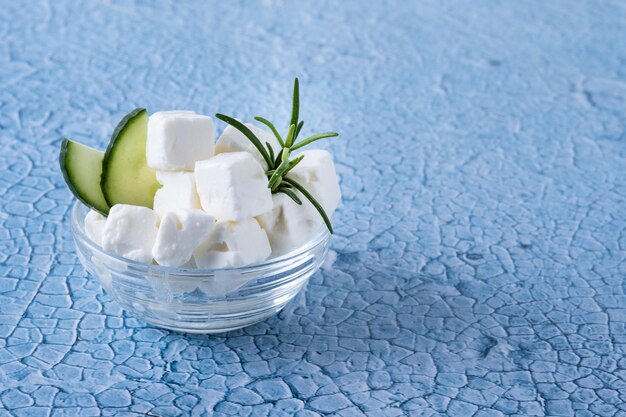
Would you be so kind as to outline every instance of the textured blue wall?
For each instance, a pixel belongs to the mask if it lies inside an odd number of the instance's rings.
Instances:
[[[0,6],[0,416],[200,415],[214,415],[462,416],[626,416],[626,158],[626,3],[619,1],[405,1],[368,3],[363,1],[135,2],[5,1]],[[296,74],[302,82],[304,131],[339,130],[342,137],[325,143],[335,154],[344,192],[329,261],[304,292],[279,315],[257,325],[222,336],[188,336],[151,328],[124,313],[78,263],[67,224],[72,198],[58,173],[56,157],[63,135],[103,148],[117,120],[136,105],[153,111],[181,108],[212,114],[218,111],[246,118],[258,113],[274,120],[288,120],[290,85]]]

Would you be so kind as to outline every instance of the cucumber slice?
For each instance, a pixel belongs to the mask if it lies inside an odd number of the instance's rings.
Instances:
[[[82,202],[86,205],[106,216],[109,211],[109,207],[101,190],[100,184],[102,171],[102,164],[105,153],[92,148],[67,139],[63,139],[60,152],[59,160],[61,171],[70,191]]]
[[[120,121],[113,134],[104,156],[101,188],[107,203],[111,206],[118,204],[129,204],[152,208],[155,191],[161,186],[156,179],[155,170],[147,166],[146,155],[146,147],[148,115],[146,109],[138,108],[129,113]]]

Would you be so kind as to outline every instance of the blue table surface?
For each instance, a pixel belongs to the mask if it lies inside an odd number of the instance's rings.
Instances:
[[[0,15],[0,416],[227,416],[506,416],[626,416],[626,2],[569,0],[487,1],[235,1],[231,2],[1,1]],[[190,109],[207,114],[221,112],[248,120],[256,113],[285,123],[289,116],[292,77],[301,79],[303,134],[336,129],[342,136],[319,144],[334,152],[344,198],[334,220],[336,228],[329,259],[303,292],[278,315],[250,327],[218,336],[185,335],[153,328],[125,313],[79,265],[67,222],[73,200],[61,177],[57,162],[60,139],[65,136],[103,149],[117,121],[134,106],[151,110]]]

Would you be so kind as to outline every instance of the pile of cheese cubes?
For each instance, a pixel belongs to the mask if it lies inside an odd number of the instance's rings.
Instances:
[[[106,218],[92,210],[85,218],[85,227],[87,235],[106,250],[135,261],[149,264],[153,262],[169,267],[202,268],[232,268],[251,264],[292,251],[304,243],[325,226],[320,215],[309,201],[298,193],[304,204],[298,205],[283,193],[273,194],[268,187],[267,164],[252,143],[237,129],[229,125],[215,143],[215,125],[210,117],[187,111],[157,112],[149,117],[146,155],[148,166],[156,170],[156,179],[162,186],[155,194],[153,208],[119,204],[113,206]],[[287,175],[298,181],[309,191],[331,217],[340,201],[341,195],[337,177],[330,152],[320,150],[310,150],[300,153],[306,157]],[[280,152],[280,146],[272,134],[253,125],[246,124],[261,141],[270,143],[276,152]]]

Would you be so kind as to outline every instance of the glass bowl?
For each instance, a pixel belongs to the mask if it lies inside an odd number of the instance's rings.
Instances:
[[[330,234],[324,227],[305,244],[290,253],[249,266],[232,269],[184,269],[138,263],[105,251],[87,236],[84,227],[84,219],[89,209],[77,201],[71,215],[71,227],[79,260],[89,273],[96,277],[109,295],[135,316],[155,326],[182,332],[197,333],[220,333],[244,327],[260,321],[278,312],[305,286],[309,279],[320,267],[328,252]]]

